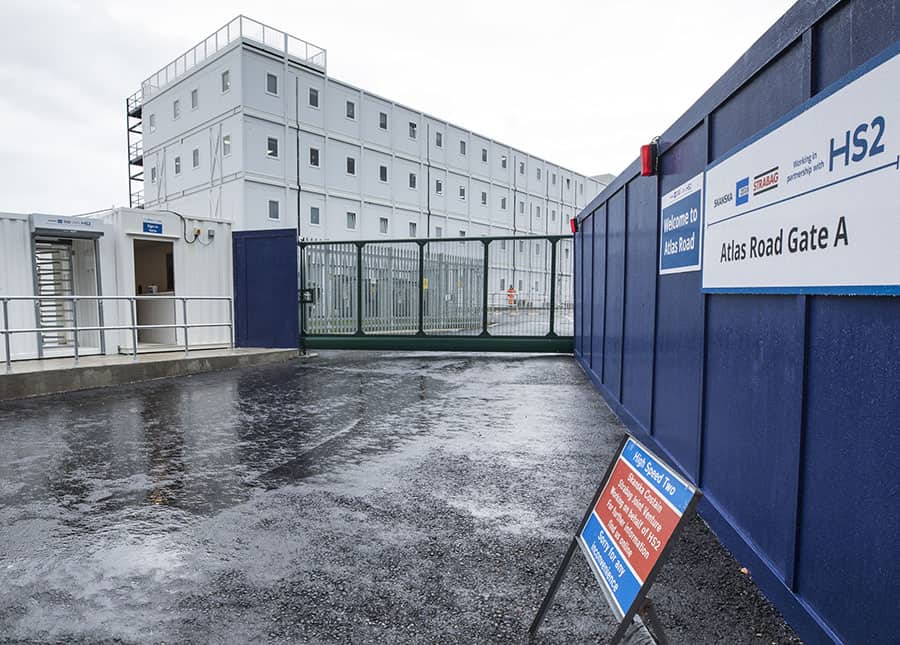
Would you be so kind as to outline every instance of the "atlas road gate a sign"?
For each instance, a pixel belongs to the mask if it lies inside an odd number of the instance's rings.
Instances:
[[[701,493],[631,436],[625,436],[589,508],[531,627],[532,633],[537,629],[553,598],[577,545],[585,556],[613,613],[621,623],[611,643],[616,643],[622,638],[638,612],[643,610],[648,602],[646,595],[684,520],[690,516]]]
[[[706,292],[816,293],[833,294],[900,294],[900,264],[897,260],[900,230],[900,43],[833,85],[738,150],[706,169],[705,224],[702,284]]]

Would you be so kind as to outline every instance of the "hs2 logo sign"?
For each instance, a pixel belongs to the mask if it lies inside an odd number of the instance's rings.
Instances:
[[[838,147],[836,147],[836,138],[831,138],[830,143],[829,166],[829,172],[834,170],[835,161],[842,161],[845,167],[853,163],[859,162],[867,157],[873,157],[883,152],[885,148],[881,141],[886,128],[885,118],[879,115],[873,118],[871,123],[861,123],[852,130],[852,148],[851,144],[851,131],[847,130],[843,138],[843,146],[838,139]]]

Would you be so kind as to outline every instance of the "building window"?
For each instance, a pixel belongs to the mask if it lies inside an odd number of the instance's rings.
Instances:
[[[442,147],[443,136],[441,132],[436,132],[435,135],[435,143],[436,147]]]
[[[505,155],[501,156],[501,162],[500,164],[502,169],[506,169],[507,167],[507,157],[508,156]]]
[[[459,143],[460,155],[466,155],[466,151],[467,149],[466,145],[466,141],[460,139]]]
[[[483,205],[487,205],[487,192],[483,191],[482,190],[481,197],[481,204]]]
[[[465,200],[466,198],[466,190],[465,186],[460,185],[458,191],[458,196],[460,200]]]
[[[388,169],[386,165],[379,165],[379,180],[386,183],[388,180]]]
[[[267,137],[267,149],[266,153],[267,157],[272,158],[278,158],[279,154],[278,145],[278,139],[274,137]]]
[[[538,220],[541,216],[541,210],[540,206],[536,206],[536,218],[538,218]]]
[[[570,188],[571,182],[570,178],[566,178],[566,190],[569,190]]]
[[[272,220],[277,220],[280,218],[279,209],[279,202],[275,200],[268,200],[268,218]]]
[[[379,217],[379,234],[388,234],[388,230],[389,224],[388,218],[384,217]]]
[[[349,175],[356,175],[356,161],[354,157],[346,157],[346,173]]]
[[[506,210],[507,204],[507,198],[502,196],[500,204],[501,210]]]
[[[149,131],[152,133],[156,131],[156,119],[155,114],[150,114],[149,117],[148,121],[149,125]]]
[[[440,238],[442,237],[443,231],[442,227],[440,226],[436,226],[435,231],[435,237]]]
[[[551,182],[555,187],[557,180],[557,176],[555,172],[553,172],[551,178]]]
[[[568,247],[564,248],[564,256],[567,260],[570,252]]]
[[[379,112],[379,128],[383,130],[388,130],[388,115],[384,112]]]
[[[437,195],[442,195],[443,193],[443,184],[441,180],[440,179],[436,179],[435,184],[435,191]]]
[[[309,165],[313,167],[320,167],[320,152],[318,148],[309,147]]]
[[[174,159],[174,174],[176,175],[180,175],[181,171],[181,157],[177,155]]]
[[[507,240],[503,239],[501,240],[500,241],[500,246],[501,250],[506,250],[507,246]]]
[[[555,222],[556,220],[556,213],[555,209],[552,209],[551,212],[551,220]]]
[[[409,130],[408,135],[410,139],[416,139],[417,135],[417,124],[413,122],[409,122]]]
[[[319,92],[317,88],[310,87],[308,93],[308,106],[315,108],[319,108]]]
[[[195,169],[199,167],[200,163],[200,153],[199,148],[194,148],[192,152],[192,165]]]
[[[583,195],[583,183],[579,183],[579,193]]]
[[[180,100],[174,100],[173,103],[173,119],[178,119],[180,116]]]
[[[414,173],[409,173],[408,182],[409,188],[412,189],[416,189],[417,185],[417,175]]]
[[[519,252],[524,252],[525,248],[525,244],[524,241],[519,241]],[[521,290],[521,285],[520,288]]]
[[[541,244],[537,243],[535,245],[535,255],[540,255],[540,245]]]
[[[524,175],[525,173],[525,162],[519,162],[519,174]]]
[[[519,204],[519,212],[520,214],[524,214],[524,209],[525,205],[523,201],[520,201]]]
[[[275,74],[271,73],[266,73],[266,93],[273,95],[278,95],[278,78]]]
[[[415,222],[409,222],[409,237],[413,238],[417,236],[417,223]]]
[[[310,214],[309,218],[310,224],[316,225],[320,225],[320,210],[318,206],[310,206]]]
[[[199,98],[198,89],[193,89],[191,92],[191,109],[197,109],[199,105]]]
[[[346,109],[345,113],[347,118],[355,120],[356,118],[356,112],[355,110],[356,106],[354,102],[347,100],[346,103]]]
[[[151,167],[150,171],[150,175],[151,183],[156,183],[157,181],[157,168],[155,167]]]
[[[505,291],[505,279],[501,277],[499,285],[500,284],[499,288],[501,292],[504,291]]]
[[[226,70],[221,73],[221,89],[222,93],[228,92],[231,86],[230,77],[230,70]]]
[[[488,152],[487,148],[482,148],[481,157],[481,159],[483,163],[487,163],[488,161]]]
[[[542,170],[539,166],[536,170],[536,176],[537,180],[541,180],[542,176]]]
[[[357,215],[355,212],[347,211],[346,214],[346,228],[350,230],[355,230],[357,225]]]
[[[523,282],[520,278],[520,280],[518,280],[518,291],[521,292],[523,291]]]
[[[231,144],[232,142],[230,133],[223,136],[222,144],[223,146],[223,156],[231,156]]]
[[[466,231],[464,230],[460,230],[459,233],[459,237],[466,237]]]

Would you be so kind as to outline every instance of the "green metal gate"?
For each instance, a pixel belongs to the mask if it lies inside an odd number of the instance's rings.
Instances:
[[[573,249],[571,236],[521,236],[511,237],[448,238],[314,242],[299,242],[299,268],[301,343],[305,349],[369,349],[396,350],[573,352]]]

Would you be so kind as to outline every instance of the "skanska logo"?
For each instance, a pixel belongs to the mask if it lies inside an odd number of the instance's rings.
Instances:
[[[745,204],[749,201],[749,177],[742,178],[736,182],[735,194],[736,196],[735,203],[736,207]]]

